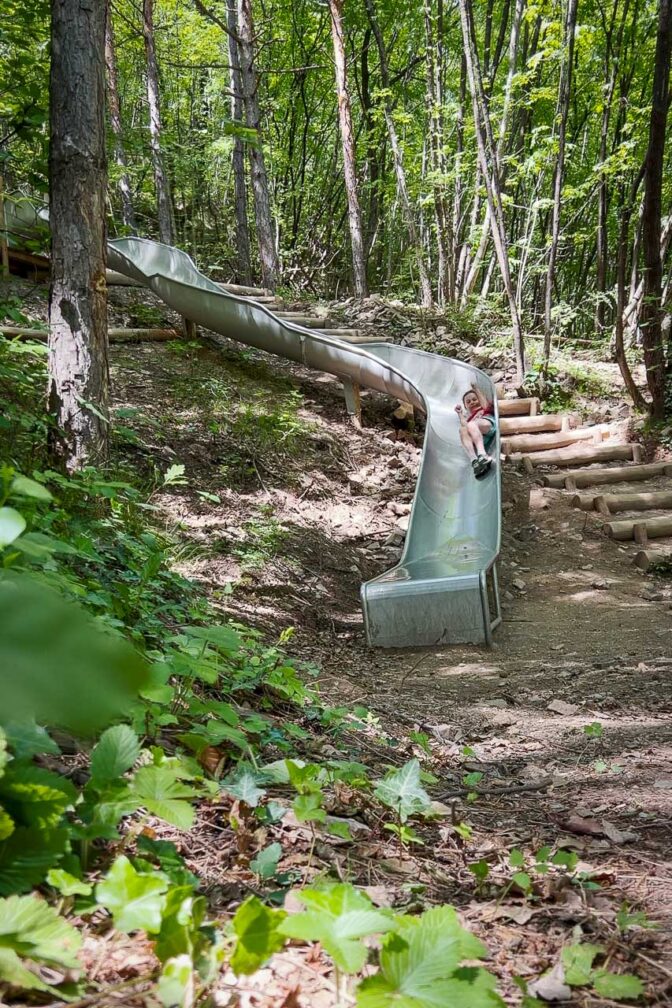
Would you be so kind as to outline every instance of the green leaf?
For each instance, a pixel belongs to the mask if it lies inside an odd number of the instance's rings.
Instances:
[[[595,991],[603,997],[618,1001],[623,1000],[636,1000],[645,994],[645,987],[638,976],[630,974],[615,974],[605,970],[598,970],[593,973],[592,981]]]
[[[194,818],[194,810],[188,799],[196,798],[197,790],[179,780],[175,768],[169,765],[165,766],[148,765],[139,768],[134,775],[130,786],[131,794],[151,813],[183,830],[191,829]]]
[[[63,776],[31,764],[12,766],[0,780],[0,803],[14,807],[19,806],[22,825],[46,829],[59,823],[64,812],[73,806],[77,799],[77,792],[69,781]]]
[[[417,759],[412,759],[399,770],[391,771],[381,780],[377,782],[377,786],[374,793],[382,803],[396,810],[402,822],[406,821],[410,816],[427,811],[431,806],[431,800],[420,784],[420,765]]]
[[[256,857],[250,862],[250,867],[259,877],[263,881],[271,878],[276,874],[279,861],[282,856],[283,852],[281,844],[274,842],[269,845],[258,853]]]
[[[60,827],[47,830],[41,828],[17,826],[9,837],[0,843],[0,896],[27,891],[43,881],[48,870],[56,864],[64,853],[69,840],[68,830]]]
[[[7,751],[7,736],[5,731],[0,726],[0,778],[4,773],[4,769],[8,762],[9,758]]]
[[[168,468],[163,477],[163,485],[184,485],[188,481],[184,478],[185,468],[184,464],[173,464]]]
[[[126,933],[142,930],[155,935],[160,931],[168,882],[165,876],[157,874],[150,875],[138,873],[126,856],[122,855],[117,858],[103,881],[96,886],[96,901],[111,912],[116,929]]]
[[[14,896],[0,900],[0,947],[7,947],[32,960],[73,969],[81,968],[76,956],[81,944],[81,937],[78,931],[67,923],[58,913],[43,900],[33,896]]]
[[[190,637],[206,641],[226,653],[234,653],[240,650],[242,646],[242,639],[239,633],[230,627],[223,625],[218,626],[200,627],[191,626],[183,628],[183,633]]]
[[[26,497],[48,502],[53,500],[53,496],[49,490],[42,484],[22,475],[16,475],[13,480],[10,487],[10,496],[17,496]]]
[[[268,909],[257,897],[251,896],[238,909],[232,920],[232,927],[237,939],[236,945],[231,961],[231,967],[237,976],[252,974],[258,969],[277,951],[285,944],[285,937],[278,927],[284,922],[286,915],[283,911]]]
[[[525,858],[521,851],[517,849],[513,849],[510,853],[509,858],[509,864],[513,867],[523,867],[525,863]]]
[[[571,986],[578,986],[585,985],[591,982],[592,964],[597,955],[604,951],[602,946],[585,943],[565,947],[562,949],[561,960],[564,968],[565,982]]]
[[[12,507],[0,507],[0,548],[7,546],[14,542],[22,533],[26,527],[26,522],[22,515]]]
[[[20,760],[30,759],[35,755],[47,753],[56,755],[60,753],[60,749],[44,728],[36,724],[33,719],[19,722],[13,721],[5,723],[4,728],[15,759]]]
[[[135,733],[128,725],[121,724],[109,728],[104,732],[92,752],[91,759],[91,778],[95,784],[109,782],[121,776],[133,767],[139,757],[140,751],[139,741]]]
[[[511,881],[524,892],[527,892],[531,887],[531,879],[528,873],[524,872],[517,872],[512,875]]]
[[[261,799],[265,796],[266,791],[258,787],[256,775],[249,768],[242,768],[233,779],[222,782],[221,786],[224,791],[245,804],[252,808],[256,807]]]
[[[308,794],[298,795],[294,801],[292,807],[297,820],[300,822],[326,822],[326,812],[322,806],[323,796],[321,792],[317,793],[313,792]]]
[[[157,991],[162,1005],[166,1008],[192,1008],[194,1001],[194,969],[191,956],[186,953],[167,960],[164,965],[158,980]]]
[[[281,932],[289,937],[320,942],[338,968],[348,973],[355,973],[365,964],[368,954],[367,948],[359,939],[372,934],[389,932],[395,926],[392,913],[376,909],[366,896],[349,884],[339,884],[319,889],[305,889],[295,895],[308,909],[301,913],[290,916],[280,926]]]
[[[93,886],[84,882],[62,869],[51,869],[47,875],[47,882],[64,896],[82,895],[87,896],[91,894],[93,890]]]

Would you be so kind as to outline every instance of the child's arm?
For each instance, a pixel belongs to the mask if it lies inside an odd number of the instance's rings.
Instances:
[[[492,406],[492,402],[487,397],[477,384],[476,382],[472,382],[471,387],[474,392],[478,398],[481,406],[484,410],[488,409]]]

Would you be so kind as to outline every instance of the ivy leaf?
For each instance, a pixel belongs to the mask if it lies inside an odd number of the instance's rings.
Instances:
[[[93,889],[92,885],[84,882],[62,869],[51,869],[47,875],[47,883],[56,889],[65,897],[76,895],[88,896],[92,893]]]
[[[250,863],[250,867],[259,877],[263,881],[272,878],[276,873],[279,861],[283,853],[281,844],[274,842],[269,845],[258,853],[256,857]]]
[[[104,880],[97,885],[95,891],[96,901],[112,914],[115,926],[120,931],[128,933],[140,930],[155,934],[160,931],[168,882],[165,876],[157,874],[150,875],[138,873],[126,856],[122,855],[116,859]]]
[[[182,954],[166,960],[157,983],[157,990],[161,1004],[168,1008],[190,1008],[194,1003],[194,970],[191,956],[187,954]]]
[[[300,822],[324,822],[326,819],[326,812],[322,806],[323,796],[321,792],[297,796],[293,803],[292,807],[297,820]]]
[[[383,779],[377,782],[377,786],[374,793],[379,800],[387,806],[396,810],[402,823],[407,821],[410,816],[427,811],[431,806],[431,799],[420,783],[420,765],[417,759],[412,759],[398,770],[389,772]]]
[[[285,936],[278,927],[284,922],[286,915],[283,911],[268,909],[257,897],[251,896],[238,909],[232,920],[233,931],[237,937],[237,942],[231,961],[231,967],[237,976],[252,974],[259,968],[277,951],[285,944]]]
[[[561,958],[565,976],[565,982],[571,986],[578,986],[585,985],[591,982],[593,960],[603,951],[602,946],[586,943],[568,946],[562,949]]]
[[[175,768],[171,766],[159,766],[151,764],[138,768],[130,785],[131,794],[151,813],[182,830],[190,830],[194,819],[194,809],[186,799],[193,799],[198,791],[180,781]]]
[[[605,970],[598,970],[593,973],[592,980],[595,991],[603,997],[618,1001],[623,1000],[638,1000],[645,992],[644,985],[638,976],[630,974],[615,974]]]
[[[92,752],[91,759],[91,778],[94,784],[111,782],[132,768],[140,755],[140,746],[139,741],[135,733],[128,725],[121,724],[109,728],[104,732]]]
[[[392,913],[376,909],[366,896],[349,884],[338,884],[322,889],[305,889],[296,896],[308,909],[301,913],[290,916],[280,926],[280,930],[285,936],[311,941],[319,941],[333,960],[337,967],[347,973],[356,973],[367,960],[368,950],[359,939],[368,935],[387,932],[393,929],[395,925]]]
[[[259,803],[260,799],[265,796],[266,791],[258,787],[256,775],[249,768],[242,768],[234,779],[222,782],[222,789],[227,793],[252,808],[256,807]]]

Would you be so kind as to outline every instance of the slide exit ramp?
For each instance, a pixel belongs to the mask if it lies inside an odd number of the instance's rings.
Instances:
[[[200,273],[187,253],[146,239],[127,238],[108,241],[108,266],[148,287],[176,311],[205,328],[254,347],[406,401],[425,412],[427,419],[421,464],[402,558],[393,568],[361,586],[361,596],[368,640],[371,645],[392,648],[446,645],[456,643],[491,644],[493,630],[501,622],[496,567],[500,546],[500,475],[498,462],[484,480],[476,481],[459,439],[459,422],[454,409],[474,379],[496,405],[496,393],[489,377],[471,365],[438,355],[383,342],[356,346],[278,318],[266,307],[229,293]],[[499,436],[492,452],[499,459]]]

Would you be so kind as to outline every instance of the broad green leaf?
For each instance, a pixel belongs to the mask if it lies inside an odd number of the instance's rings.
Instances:
[[[194,1001],[194,969],[191,957],[186,953],[167,960],[164,965],[158,980],[157,991],[162,1005],[166,1008],[192,1008]]]
[[[256,857],[250,862],[250,868],[259,876],[262,881],[272,878],[276,873],[279,861],[283,853],[282,845],[276,842],[269,845],[258,853]]]
[[[13,949],[0,946],[0,981],[17,988],[27,990],[49,991],[49,986],[41,981],[36,974],[25,967],[17,954]]]
[[[233,653],[239,651],[242,645],[242,639],[240,635],[236,630],[224,625],[201,627],[190,626],[183,628],[182,632],[189,637],[206,641],[221,650],[227,653]]]
[[[8,742],[11,747],[15,759],[20,760],[30,759],[35,755],[47,753],[56,755],[60,753],[60,749],[44,728],[29,719],[25,721],[13,721],[5,723],[4,727]]]
[[[361,982],[357,989],[356,1008],[504,1008],[504,1001],[495,991],[496,978],[482,968],[470,969],[456,969],[452,977],[438,980],[432,984],[423,986],[410,993],[403,993],[380,973]]]
[[[6,810],[0,807],[0,842],[1,842],[9,838],[15,830],[15,825],[14,821]]]
[[[509,860],[509,864],[513,867],[519,868],[523,867],[525,863],[525,859],[523,854],[519,849],[514,849],[510,851]]]
[[[236,945],[231,961],[231,967],[237,976],[252,974],[258,969],[277,951],[285,944],[285,935],[279,929],[286,917],[284,911],[268,909],[257,897],[251,896],[238,909],[232,920],[232,927],[237,939]]]
[[[13,896],[0,900],[0,947],[12,948],[23,956],[39,962],[43,962],[74,969],[80,966],[76,954],[81,945],[81,937],[78,931],[70,925],[51,907],[43,900],[33,896]]]
[[[247,768],[241,768],[234,778],[221,782],[222,790],[241,801],[252,808],[256,807],[261,799],[265,796],[266,791],[257,786],[257,779],[255,773]]]
[[[615,974],[605,970],[598,970],[593,973],[592,980],[595,991],[603,997],[618,1001],[623,1000],[638,1000],[645,992],[645,987],[638,976],[630,974]]]
[[[21,821],[23,825],[46,829],[59,823],[64,812],[77,801],[77,792],[69,781],[61,775],[31,764],[21,764],[16,766],[12,766],[0,780],[0,803],[13,807],[21,806]]]
[[[0,842],[0,896],[15,894],[27,891],[43,881],[48,870],[56,865],[65,852],[70,838],[68,830],[60,827],[45,830],[39,827],[29,827],[17,826],[8,838]]]
[[[321,889],[305,889],[295,895],[307,907],[306,911],[288,917],[280,926],[281,932],[289,937],[302,939],[306,941],[319,941],[338,967],[345,972],[354,973],[361,969],[367,959],[368,949],[359,939],[372,934],[388,932],[395,927],[392,913],[376,909],[366,896],[349,884],[339,884]]]
[[[79,879],[62,869],[51,869],[47,875],[47,883],[56,889],[65,897],[77,895],[89,896],[93,890],[93,886]]]
[[[197,796],[197,790],[179,780],[174,768],[167,766],[146,765],[138,769],[134,775],[130,786],[131,794],[151,813],[183,830],[191,829],[194,818],[194,810],[189,800]]]
[[[10,488],[10,495],[15,496],[27,497],[47,502],[52,500],[53,496],[49,490],[43,485],[34,480],[22,475],[16,475],[13,479]]]
[[[22,533],[26,527],[26,522],[22,515],[12,507],[0,507],[0,548],[7,546],[14,542]]]
[[[597,955],[604,951],[602,946],[585,943],[563,947],[561,955],[561,960],[564,968],[565,982],[571,986],[580,986],[591,982],[592,965]]]
[[[303,767],[306,765],[303,761],[297,760],[291,761],[283,759],[265,765],[261,767],[259,773],[265,783],[282,785],[290,783],[289,763],[292,762],[296,766]]]
[[[184,485],[188,481],[184,478],[185,468],[184,464],[172,464],[166,471],[163,477],[163,485],[169,485],[173,484]]]
[[[293,803],[292,807],[296,817],[299,822],[325,822],[327,817],[326,812],[322,806],[323,796],[321,792],[319,793],[311,793],[297,796]]]
[[[111,913],[117,929],[126,933],[142,930],[154,935],[160,931],[162,916],[166,901],[165,894],[168,888],[168,882],[165,876],[138,873],[126,856],[122,855],[116,859],[103,881],[96,886],[96,901]]]
[[[127,725],[122,724],[108,728],[102,735],[92,752],[91,759],[91,777],[94,784],[109,782],[121,776],[133,767],[140,755],[140,743],[134,731]]]
[[[382,803],[396,810],[402,822],[406,822],[409,817],[415,814],[420,814],[428,810],[431,805],[431,799],[420,783],[420,765],[417,759],[412,759],[398,770],[389,772],[383,779],[377,782],[377,786],[374,793]]]

